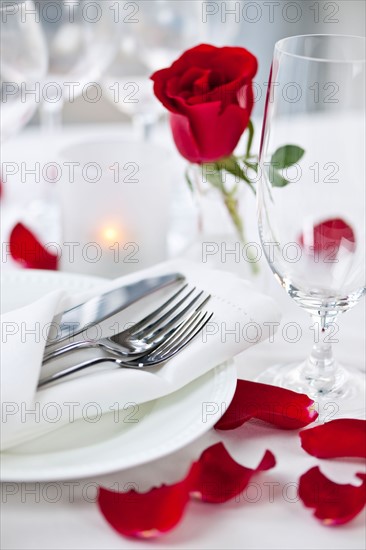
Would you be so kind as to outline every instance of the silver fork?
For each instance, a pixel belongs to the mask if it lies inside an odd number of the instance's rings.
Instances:
[[[51,360],[79,349],[92,348],[100,348],[119,357],[125,357],[129,359],[148,353],[157,347],[167,338],[172,335],[179,326],[180,322],[189,311],[195,306],[196,310],[202,309],[210,297],[210,296],[201,291],[193,297],[196,287],[187,290],[187,284],[155,310],[131,327],[119,333],[107,338],[103,338],[96,341],[77,341],[63,346],[45,354],[43,360],[43,365]]]
[[[112,355],[102,357],[94,358],[79,364],[64,369],[55,373],[39,382],[38,388],[41,388],[53,382],[57,381],[95,365],[106,362],[114,362],[118,367],[140,369],[155,366],[164,363],[176,355],[192,341],[204,328],[213,316],[213,313],[199,311],[195,311],[189,314],[176,331],[172,334],[153,351],[137,359],[127,361]]]

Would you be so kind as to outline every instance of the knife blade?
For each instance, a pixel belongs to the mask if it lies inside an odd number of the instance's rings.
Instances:
[[[122,286],[95,297],[81,304],[59,314],[53,319],[52,326],[57,328],[57,334],[48,341],[46,348],[53,346],[69,338],[77,335],[81,333],[89,327],[98,323],[119,312],[152,293],[174,283],[184,281],[185,277],[179,273],[173,273],[165,275],[148,278],[134,283]]]

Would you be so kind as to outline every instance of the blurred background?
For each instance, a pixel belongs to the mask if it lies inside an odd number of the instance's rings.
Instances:
[[[19,243],[36,236],[41,243],[57,243],[55,254],[62,256],[61,269],[112,277],[176,255],[189,248],[189,242],[198,243],[200,206],[189,190],[184,177],[187,162],[176,151],[168,126],[166,111],[154,96],[150,76],[156,70],[167,67],[186,50],[201,43],[244,46],[258,58],[259,69],[254,81],[255,105],[253,115],[255,130],[253,150],[259,150],[260,131],[274,46],[280,38],[304,34],[338,34],[365,35],[365,2],[361,0],[227,0],[0,0],[1,28],[0,47],[2,167],[1,231],[3,248],[2,263],[11,267],[8,242],[20,223],[33,234],[19,234]],[[103,261],[85,259],[82,246],[79,259],[65,262],[67,242],[96,243],[103,252]],[[248,233],[257,242],[254,195],[242,200]],[[226,228],[226,219],[219,222],[210,204],[214,228]],[[114,242],[122,246],[122,261],[113,248]],[[73,164],[78,167],[72,175],[68,168]],[[84,168],[92,166],[92,173],[86,173]],[[202,253],[195,250],[193,260]],[[223,230],[220,242],[225,242]]]
[[[166,66],[183,50],[204,41],[216,45],[243,45],[259,58],[259,69],[256,77],[257,97],[254,117],[262,117],[268,75],[275,42],[283,37],[304,34],[338,34],[365,35],[366,29],[365,1],[361,0],[299,0],[291,2],[286,0],[268,1],[241,1],[159,0],[137,0],[124,2],[111,2],[109,13],[117,22],[114,30],[117,34],[118,48],[114,63],[107,69],[102,78],[103,92],[100,102],[92,103],[81,95],[72,103],[66,102],[63,115],[64,123],[116,123],[128,121],[136,104],[131,102],[115,102],[116,94],[122,90],[125,98],[130,94],[132,99],[145,104],[145,110],[151,114],[152,107],[159,110],[156,100],[150,96],[146,102],[146,79],[154,70]],[[40,4],[62,4],[62,0],[53,1],[43,0]],[[47,11],[49,22],[54,18],[51,5]],[[32,124],[39,124],[40,115],[39,111],[32,120]],[[104,53],[104,62],[108,61],[108,54]],[[53,28],[56,24],[48,22],[48,27]],[[108,0],[103,0],[101,4],[107,4]],[[119,81],[119,88],[115,83]]]

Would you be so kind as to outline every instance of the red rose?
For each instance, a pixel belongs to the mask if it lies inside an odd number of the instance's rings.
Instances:
[[[254,103],[252,82],[257,70],[257,60],[248,50],[238,47],[225,47],[219,48],[204,44],[188,50],[168,68],[157,71],[151,77],[154,82],[154,94],[170,112],[170,123],[176,145],[182,156],[194,163],[210,162],[231,155],[248,124]]]

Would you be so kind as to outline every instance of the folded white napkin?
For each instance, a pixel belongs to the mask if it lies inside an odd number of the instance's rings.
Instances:
[[[233,274],[220,271],[213,271],[186,261],[172,261],[121,278],[97,287],[91,292],[69,296],[61,291],[56,291],[25,307],[1,315],[2,339],[1,382],[1,450],[7,449],[61,427],[82,417],[97,415],[125,408],[128,403],[141,403],[155,399],[175,391],[256,343],[267,338],[274,323],[279,321],[280,314],[273,300],[263,295],[247,282]],[[91,297],[121,285],[147,277],[176,271],[184,274],[189,283],[209,292],[213,296],[206,307],[215,314],[204,332],[179,354],[164,365],[142,370],[106,367],[94,367],[78,377],[67,378],[57,384],[37,390],[40,375],[46,367],[41,364],[47,337],[37,337],[35,327],[47,327],[57,313],[82,302]],[[140,302],[109,320],[105,321],[101,329],[105,337],[125,328],[126,323],[136,321],[157,305],[151,298]],[[90,351],[78,352],[77,361],[94,356],[100,352]]]

